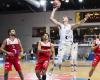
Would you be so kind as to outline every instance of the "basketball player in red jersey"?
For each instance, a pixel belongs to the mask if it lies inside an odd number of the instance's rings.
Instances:
[[[92,67],[89,73],[89,79],[87,80],[92,80],[90,79],[93,74],[94,71],[96,67],[100,60],[100,37],[95,40],[94,41],[92,47],[92,48],[94,52],[94,58],[92,63]]]
[[[8,32],[9,37],[4,40],[1,46],[1,52],[2,50],[5,54],[5,58],[4,61],[5,59],[4,70],[4,80],[8,80],[8,75],[9,71],[13,70],[12,69],[12,65],[14,65],[15,68],[19,75],[21,79],[22,80],[24,80],[20,65],[19,60],[19,54],[20,56],[23,52],[23,49],[20,41],[16,36],[16,34],[15,29],[9,29]]]
[[[48,33],[45,33],[42,37],[42,38],[41,42],[38,43],[37,56],[37,61],[35,69],[36,75],[37,76],[39,80],[46,80],[46,72],[49,64],[50,58],[51,54],[52,55],[53,61],[54,63],[54,54],[55,56],[54,45],[50,42],[49,41],[49,37]],[[41,74],[42,74],[42,75],[41,76]]]

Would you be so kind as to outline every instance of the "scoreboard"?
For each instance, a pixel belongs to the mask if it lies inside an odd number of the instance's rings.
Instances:
[[[76,12],[75,16],[76,18],[76,22],[78,22],[83,19],[84,19],[85,16],[88,12],[90,15],[91,16],[87,19],[86,23],[96,23],[100,22],[100,11],[87,11],[85,12]]]

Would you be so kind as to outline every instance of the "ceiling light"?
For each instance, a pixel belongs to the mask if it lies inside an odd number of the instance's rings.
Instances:
[[[46,0],[40,0],[40,5],[42,6],[46,5]]]
[[[10,7],[10,4],[6,4],[6,7]]]
[[[40,0],[40,5],[43,9],[43,11],[46,11],[46,0]]]
[[[84,2],[82,1],[84,0],[79,0],[80,3]]]
[[[69,1],[70,0],[66,0],[64,1],[68,3]]]
[[[53,1],[49,2],[52,4],[53,4]]]
[[[40,2],[36,0],[24,0],[26,1],[32,5],[33,5],[38,8],[40,8]]]

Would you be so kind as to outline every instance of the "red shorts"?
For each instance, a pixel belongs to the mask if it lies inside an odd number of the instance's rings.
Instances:
[[[92,66],[97,66],[98,62],[99,64],[100,59],[100,55],[94,55],[94,60],[93,58]]]
[[[39,71],[40,73],[43,69],[47,70],[49,64],[49,60],[44,60],[46,61],[37,61],[35,69],[35,72]]]
[[[19,58],[17,57],[13,57],[15,58],[5,58],[4,69],[6,71],[11,71],[12,69],[12,64],[16,70],[16,71],[20,71],[21,70]]]

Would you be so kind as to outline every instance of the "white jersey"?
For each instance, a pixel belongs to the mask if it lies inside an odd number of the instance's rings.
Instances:
[[[73,32],[71,28],[71,25],[69,24],[68,23],[65,27],[62,23],[60,30],[59,28],[60,40],[60,41],[69,42],[73,42]]]
[[[18,38],[15,38],[13,41],[9,38],[6,39],[7,43],[6,41],[7,45],[18,44],[19,44]]]

